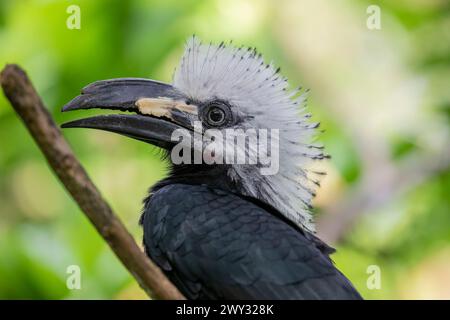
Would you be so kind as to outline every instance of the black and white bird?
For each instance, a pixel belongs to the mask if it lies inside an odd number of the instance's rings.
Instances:
[[[228,45],[203,44],[194,36],[187,41],[185,51],[171,84],[146,79],[126,78],[99,81],[85,87],[81,94],[64,106],[63,111],[97,108],[127,111],[135,114],[101,115],[65,123],[64,128],[78,127],[99,129],[119,133],[158,146],[172,155],[179,141],[174,141],[174,132],[181,129],[192,137],[191,152],[181,151],[178,155],[188,158],[195,154],[204,155],[206,142],[219,143],[208,135],[209,128],[224,135],[231,130],[238,135],[253,130],[277,130],[278,134],[271,135],[277,146],[270,152],[277,164],[276,173],[264,174],[263,169],[268,166],[257,157],[256,163],[228,162],[204,163],[170,162],[170,175],[150,189],[141,219],[146,253],[156,263],[188,299],[360,299],[361,297],[350,282],[334,265],[329,256],[334,250],[315,236],[310,208],[320,173],[310,169],[312,161],[326,157],[321,147],[311,143],[317,124],[311,123],[304,107],[305,93],[300,90],[290,90],[287,81],[272,64],[265,64],[261,55],[251,48],[238,48]],[[262,147],[247,142],[235,148],[230,158],[229,148],[221,148],[222,156],[231,159],[241,156],[256,156]],[[195,143],[195,133],[206,135],[199,143]],[[195,123],[203,125],[198,130]]]

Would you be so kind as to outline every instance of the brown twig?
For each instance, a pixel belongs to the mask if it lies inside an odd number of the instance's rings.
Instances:
[[[102,197],[100,193],[74,155],[71,149],[45,107],[41,99],[33,87],[25,72],[18,65],[7,65],[0,75],[0,82],[4,92],[14,109],[20,117],[45,156],[50,166],[72,196],[79,206],[124,265],[136,279],[140,285],[150,296],[161,299],[184,299],[183,295],[178,291],[155,264],[150,261],[137,245],[133,238]]]

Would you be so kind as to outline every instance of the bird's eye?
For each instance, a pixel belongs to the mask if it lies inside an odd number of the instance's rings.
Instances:
[[[208,104],[205,108],[204,117],[204,121],[206,121],[209,126],[215,127],[219,127],[224,125],[230,121],[231,115],[231,111],[227,104],[220,102],[216,101]]]
[[[207,115],[208,119],[208,122],[213,125],[219,125],[223,123],[225,119],[225,113],[222,109],[217,107],[214,107],[209,110]]]

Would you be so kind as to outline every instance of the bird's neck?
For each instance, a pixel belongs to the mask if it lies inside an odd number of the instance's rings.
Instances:
[[[155,191],[167,185],[174,184],[206,185],[226,191],[239,194],[240,188],[239,184],[230,180],[227,173],[229,169],[229,167],[225,165],[215,165],[195,164],[185,165],[172,165],[168,176],[156,184],[151,190]]]
[[[228,165],[189,164],[191,165],[172,165],[169,175],[165,178],[157,183],[152,189],[153,192],[165,186],[173,184],[206,185],[239,195],[271,207],[298,226],[310,231],[314,231],[314,227],[309,220],[308,212],[296,206],[302,205],[301,200],[298,196],[298,184],[293,180],[284,178],[283,176],[266,176],[259,174],[259,170],[253,170],[244,174],[241,169],[240,171],[233,167]]]

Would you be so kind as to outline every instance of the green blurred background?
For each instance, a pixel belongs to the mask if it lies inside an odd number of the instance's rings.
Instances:
[[[318,165],[328,172],[315,201],[319,235],[337,247],[336,264],[353,282],[366,299],[415,299],[450,298],[450,175],[449,170],[450,62],[450,6],[448,0],[379,1],[269,0],[148,1],[0,0],[0,64],[19,63],[28,73],[58,123],[75,118],[81,114],[60,114],[60,108],[80,91],[81,87],[95,80],[118,77],[147,77],[169,82],[187,37],[195,33],[204,41],[232,40],[237,45],[256,46],[268,62],[273,59],[294,86],[300,84],[311,89],[309,107],[316,120],[320,120],[325,131],[320,137],[333,159]],[[144,294],[84,217],[49,169],[41,154],[3,96],[0,100],[0,298],[89,299],[145,299]],[[86,130],[68,130],[64,133],[94,181],[140,244],[142,235],[138,223],[142,200],[149,186],[165,175],[165,167],[155,148],[116,135]],[[82,285],[81,290],[69,290],[66,286],[68,265],[77,265],[81,267]],[[81,30],[71,30],[66,27],[67,7],[74,4],[81,8]],[[381,10],[381,30],[370,30],[366,25],[369,4],[377,4]],[[366,283],[369,276],[367,267],[377,265],[381,272],[381,288],[370,290]]]

